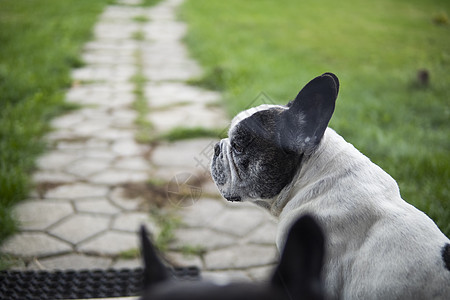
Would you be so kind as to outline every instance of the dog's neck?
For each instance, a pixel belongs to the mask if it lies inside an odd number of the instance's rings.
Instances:
[[[296,174],[293,179],[270,204],[269,209],[271,214],[278,217],[288,202],[301,191],[310,191],[307,193],[303,193],[302,199],[296,199],[296,201],[306,202],[312,199],[332,184],[336,184],[333,179],[343,178],[346,172],[352,172],[357,169],[356,165],[361,163],[368,164],[372,164],[369,159],[362,154],[333,130],[328,128],[325,133],[321,142],[312,154],[308,156],[304,156]]]

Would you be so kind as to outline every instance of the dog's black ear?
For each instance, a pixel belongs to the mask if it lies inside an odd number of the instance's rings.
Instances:
[[[161,282],[168,279],[169,277],[168,271],[158,257],[156,250],[153,246],[148,236],[145,226],[141,226],[140,232],[141,238],[141,255],[143,259],[144,263],[144,283],[144,288],[147,288],[156,283]]]
[[[335,108],[335,103],[339,89],[339,80],[333,73],[325,73],[324,74],[310,81],[298,94],[294,101],[288,104],[289,109],[284,112],[281,119],[279,131],[280,133],[280,143],[283,148],[287,150],[299,153],[310,153],[320,142],[327,127]]]
[[[281,257],[279,264],[272,278],[272,284],[282,289],[289,295],[291,299],[323,299],[323,293],[320,276],[323,264],[324,246],[324,237],[321,229],[315,220],[310,215],[306,215],[299,218],[290,229]]]

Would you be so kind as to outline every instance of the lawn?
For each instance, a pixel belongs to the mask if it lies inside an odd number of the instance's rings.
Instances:
[[[285,103],[294,97],[300,88],[312,78],[324,72],[334,72],[340,78],[341,88],[336,110],[330,126],[394,177],[399,184],[403,198],[431,216],[445,233],[450,237],[450,207],[449,196],[450,162],[450,130],[448,123],[450,112],[450,2],[446,0],[421,1],[417,0],[341,1],[288,0],[282,1],[260,0],[208,0],[187,0],[179,14],[189,25],[186,41],[193,56],[200,61],[206,71],[204,76],[192,83],[223,91],[225,105],[231,116],[250,105],[262,91],[277,103]],[[418,79],[419,70],[425,70],[429,75],[429,85]]]
[[[64,90],[71,86],[70,70],[83,64],[79,56],[81,47],[91,36],[91,31],[96,18],[109,0],[94,1],[86,0],[41,0],[33,1],[1,0],[0,5],[0,172],[0,243],[17,228],[11,213],[11,208],[13,204],[27,197],[31,183],[29,178],[37,155],[46,148],[40,137],[49,129],[48,123],[51,118],[61,112],[71,108],[63,103]]]

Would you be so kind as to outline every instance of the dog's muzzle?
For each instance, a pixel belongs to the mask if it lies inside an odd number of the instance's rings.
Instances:
[[[212,175],[216,185],[221,186],[225,185],[228,179],[227,178],[222,172],[226,172],[225,171],[223,163],[217,161],[220,161],[222,157],[222,142],[219,142],[215,144],[214,149],[214,153],[213,164],[215,171]],[[228,201],[233,202],[237,202],[242,201],[241,197],[229,194],[223,192],[223,190],[219,187],[224,198]]]

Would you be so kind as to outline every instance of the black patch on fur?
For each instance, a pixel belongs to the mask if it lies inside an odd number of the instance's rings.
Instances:
[[[447,244],[443,247],[442,252],[442,257],[446,268],[450,271],[450,244]]]
[[[239,154],[234,154],[234,159],[238,167],[237,170],[241,178],[247,178],[247,182],[251,183],[251,185],[242,189],[255,192],[258,198],[265,199],[269,199],[274,197],[280,193],[282,189],[292,181],[299,167],[303,154],[285,149],[280,145],[276,136],[278,132],[273,130],[284,110],[280,108],[272,108],[270,109],[257,112],[237,124],[232,135],[231,140],[231,144],[238,144],[240,148],[245,149]],[[257,161],[253,158],[258,157]]]

